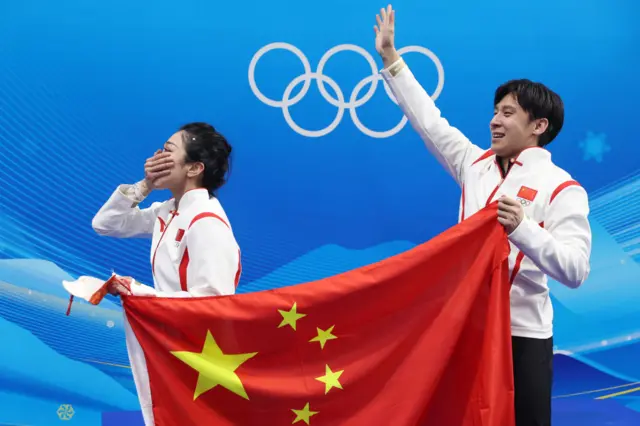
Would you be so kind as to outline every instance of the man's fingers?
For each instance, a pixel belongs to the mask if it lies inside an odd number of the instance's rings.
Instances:
[[[519,205],[517,204],[510,204],[506,203],[501,199],[498,203],[498,211],[502,210],[510,212],[517,215],[519,210]]]
[[[511,198],[506,196],[502,196],[498,201],[511,206],[518,206],[519,204],[517,201]]]
[[[515,216],[518,216],[518,213],[517,209],[511,206],[505,206],[502,208],[498,208],[498,212],[504,212],[507,214]]]
[[[376,19],[378,28],[382,28],[382,21],[380,17],[380,15],[376,15]]]
[[[509,218],[513,216],[513,213],[503,210],[498,210],[498,217],[501,218],[505,218],[505,219]]]

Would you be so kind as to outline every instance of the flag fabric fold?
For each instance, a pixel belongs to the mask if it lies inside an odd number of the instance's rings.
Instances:
[[[218,297],[183,298],[123,297],[123,306],[132,329],[144,352],[156,425],[357,425],[514,426],[509,299],[508,262],[509,247],[504,230],[497,222],[495,203],[418,247],[377,263],[322,280],[261,292]]]

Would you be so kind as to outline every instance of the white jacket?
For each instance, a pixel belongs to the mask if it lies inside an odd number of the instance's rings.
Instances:
[[[152,239],[150,259],[155,287],[140,284],[130,286],[134,295],[151,295],[161,297],[187,297],[228,295],[234,293],[241,274],[241,264],[240,251],[228,219],[217,198],[211,198],[205,189],[191,190],[184,194],[176,212],[175,199],[153,203],[149,208],[141,209],[137,206],[143,199],[133,185],[120,185],[94,217],[92,224],[95,231],[101,235],[123,238],[132,237],[147,237]],[[146,426],[154,425],[153,408],[145,355],[125,315],[124,323],[127,349],[138,396]]]
[[[589,206],[586,191],[565,171],[553,164],[550,153],[542,148],[528,148],[518,155],[505,177],[497,162],[495,155],[471,143],[464,135],[445,120],[431,98],[419,84],[406,64],[401,59],[381,72],[405,115],[431,152],[460,186],[462,191],[460,204],[459,221],[464,220],[503,195],[518,200],[524,207],[525,217],[519,226],[508,236],[511,248],[509,259],[511,290],[511,335],[532,338],[548,338],[552,336],[553,311],[547,281],[547,275],[568,287],[576,288],[584,282],[590,272],[591,232],[588,220]]]
[[[112,195],[95,216],[92,224],[95,231],[100,235],[123,238],[134,237],[152,238],[150,259],[155,289],[148,286],[133,286],[132,291],[134,295],[154,295],[166,297],[212,296],[234,294],[241,272],[240,251],[228,219],[219,201],[215,198],[210,198],[206,189],[197,189],[186,192],[180,201],[179,210],[175,212],[175,199],[153,203],[150,207],[143,209],[136,207],[142,200],[134,195],[133,191],[126,191],[132,186],[122,185]]]

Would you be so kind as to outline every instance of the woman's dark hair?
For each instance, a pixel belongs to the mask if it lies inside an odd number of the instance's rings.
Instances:
[[[226,183],[227,178],[227,174],[230,169],[230,156],[232,148],[224,136],[220,133],[212,126],[206,123],[200,122],[194,122],[182,126],[179,130],[184,132],[184,146],[186,153],[186,163],[200,162],[204,164],[204,168],[202,181],[202,185],[212,194]]]

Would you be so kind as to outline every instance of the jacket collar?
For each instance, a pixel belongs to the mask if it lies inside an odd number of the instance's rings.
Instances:
[[[533,166],[534,167],[538,166],[543,163],[551,163],[551,153],[547,150],[541,147],[529,147],[531,148],[526,148],[516,157],[511,160],[508,168],[507,173],[515,166],[522,167],[524,166],[528,168]],[[489,170],[494,164],[504,177],[507,175],[500,164],[500,158],[494,154],[491,150],[489,150],[475,162],[481,161],[486,158],[493,157],[493,161],[489,162],[486,169]]]
[[[178,213],[187,209],[192,205],[197,202],[202,200],[206,200],[210,199],[210,195],[208,191],[204,188],[196,188],[188,191],[184,193],[179,203],[178,208]],[[176,202],[173,198],[173,206],[172,212],[175,212],[176,206]]]
[[[533,164],[541,162],[551,162],[551,153],[547,150],[541,147],[531,147],[525,149],[515,158],[514,162],[520,162],[522,165],[526,163]]]
[[[532,164],[543,162],[551,162],[551,153],[547,150],[541,147],[529,147],[531,148],[526,148],[514,159],[511,162],[520,166],[525,162]],[[489,161],[487,167],[490,167],[491,164],[497,164],[499,159],[491,149],[489,149],[473,162],[472,165],[491,158],[492,156],[494,161]]]

